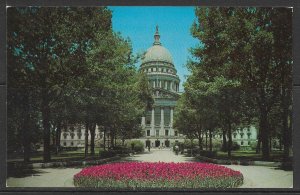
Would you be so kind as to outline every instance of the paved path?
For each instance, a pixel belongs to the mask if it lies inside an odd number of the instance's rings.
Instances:
[[[244,184],[239,188],[288,188],[292,187],[293,183],[293,171],[288,171],[278,170],[272,167],[251,166],[227,165],[225,166],[241,172],[244,176]],[[34,172],[30,172],[25,175],[21,177],[11,177],[7,179],[7,186],[10,187],[73,187],[72,179],[74,174],[80,172],[81,168],[47,168],[45,169],[35,169]],[[183,162],[194,161],[193,157],[185,157],[182,155],[175,155],[172,151],[165,149],[160,150],[151,150],[149,153],[148,151],[143,154],[140,154],[124,158],[122,161],[128,161],[163,162]]]
[[[185,157],[182,155],[177,155],[169,149],[152,149],[150,152],[146,151],[146,152],[142,154],[138,154],[130,157],[125,158],[124,161],[134,161],[153,162],[184,162],[193,161],[194,158],[192,157]]]

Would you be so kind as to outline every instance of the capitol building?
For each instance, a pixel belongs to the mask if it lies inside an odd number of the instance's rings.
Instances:
[[[177,130],[173,128],[173,124],[174,110],[176,103],[179,98],[179,88],[180,80],[171,55],[169,51],[164,47],[160,41],[160,36],[158,28],[157,26],[154,36],[154,41],[153,46],[149,48],[143,57],[140,67],[140,71],[145,73],[147,76],[149,84],[152,88],[154,103],[152,107],[142,119],[141,125],[143,130],[143,136],[139,140],[143,141],[146,147],[170,147],[172,143],[179,141],[183,141],[183,136]]]
[[[174,111],[176,103],[180,96],[179,87],[180,81],[172,56],[168,50],[164,47],[160,41],[160,36],[158,28],[157,26],[154,36],[154,41],[152,46],[147,50],[142,59],[139,71],[144,72],[147,76],[149,84],[152,89],[154,102],[152,109],[148,110],[145,116],[141,118],[142,135],[140,138],[131,140],[139,140],[143,142],[145,147],[149,146],[153,148],[164,147],[171,147],[176,142],[184,142],[185,136],[179,133],[178,130],[173,127]],[[66,147],[84,147],[85,142],[84,137],[85,127],[81,124],[77,124],[69,127],[61,132],[61,146]],[[250,146],[252,142],[257,142],[257,130],[252,125],[251,127],[239,129],[233,131],[233,140],[241,146],[246,147]],[[95,138],[95,142],[103,142],[103,133],[97,125],[96,127]],[[213,136],[214,140],[222,141],[222,133],[216,132]],[[89,143],[91,139],[89,132],[88,137]]]

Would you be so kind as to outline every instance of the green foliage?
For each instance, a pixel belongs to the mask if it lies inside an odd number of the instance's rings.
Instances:
[[[140,123],[139,119],[147,107],[151,106],[153,100],[144,76],[138,73],[134,65],[137,59],[133,54],[130,41],[121,37],[119,33],[113,32],[111,20],[112,14],[108,8],[102,7],[88,8],[54,7],[50,8],[42,7],[14,8],[8,8],[8,102],[9,108],[8,125],[9,129],[8,138],[11,149],[23,147],[28,148],[31,142],[37,142],[30,137],[41,138],[33,135],[38,131],[37,135],[43,135],[44,151],[44,161],[50,161],[50,136],[56,136],[60,134],[60,130],[71,124],[85,124],[88,130],[92,131],[96,124],[105,132],[109,129],[113,138],[117,136],[124,138],[138,136],[140,131],[138,127]]]
[[[199,39],[200,45],[190,50],[193,56],[193,60],[188,61],[187,66],[192,73],[185,84],[185,94],[184,98],[189,102],[188,107],[197,108],[198,112],[215,120],[213,129],[219,128],[223,130],[222,134],[226,133],[229,139],[227,148],[231,148],[232,141],[231,132],[236,128],[242,126],[247,126],[258,121],[262,143],[263,155],[265,158],[269,158],[269,150],[268,141],[270,136],[278,136],[276,132],[280,131],[281,122],[283,127],[281,128],[286,141],[286,149],[291,145],[290,138],[291,133],[288,124],[289,118],[288,114],[291,103],[291,94],[289,93],[291,85],[291,66],[292,62],[291,31],[291,9],[280,8],[208,8],[196,7],[195,12],[197,19],[191,27],[191,32],[193,37]],[[210,129],[205,123],[210,120],[204,120],[203,125],[203,129]],[[230,149],[227,155],[231,155]],[[286,22],[282,22],[284,17]],[[277,105],[281,105],[279,110]]]
[[[144,152],[145,147],[143,142],[142,142],[138,140],[134,140],[130,141],[127,145],[127,146],[129,149],[133,149],[133,151],[138,153],[143,152]]]

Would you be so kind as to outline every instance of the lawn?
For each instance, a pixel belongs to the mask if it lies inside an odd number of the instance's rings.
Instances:
[[[84,150],[78,150],[74,151],[64,151],[57,153],[59,154],[52,153],[51,156],[51,161],[54,162],[61,161],[65,161],[80,160],[85,159],[84,156]],[[37,152],[33,154],[32,153],[31,162],[34,163],[43,162],[43,153],[41,152]],[[8,162],[18,162],[23,161],[23,159],[22,154],[11,156],[8,153]],[[103,151],[103,149],[98,147],[96,148],[95,149],[95,155],[93,156],[92,157],[89,153],[88,159],[92,159],[99,158],[99,152]]]
[[[257,154],[256,151],[252,150],[246,151],[237,150],[239,151],[232,151],[232,158],[230,159],[237,160],[255,160],[259,161],[263,160],[262,158],[262,154]],[[283,151],[272,151],[270,154],[270,161],[281,161],[283,156]],[[228,155],[227,152],[218,151],[217,154],[216,159],[228,159]]]

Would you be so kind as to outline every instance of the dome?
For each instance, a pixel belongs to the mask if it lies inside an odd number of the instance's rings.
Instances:
[[[155,45],[151,47],[150,47],[145,54],[142,60],[142,64],[146,63],[147,62],[156,61],[167,62],[173,64],[172,56],[171,55],[169,51],[164,47],[160,45]]]
[[[153,46],[148,49],[142,59],[142,64],[149,62],[156,61],[165,62],[173,64],[173,62],[172,57],[170,53],[166,48],[161,45],[160,40],[160,36],[158,30],[158,26],[156,26],[156,31],[154,35],[154,41]]]

